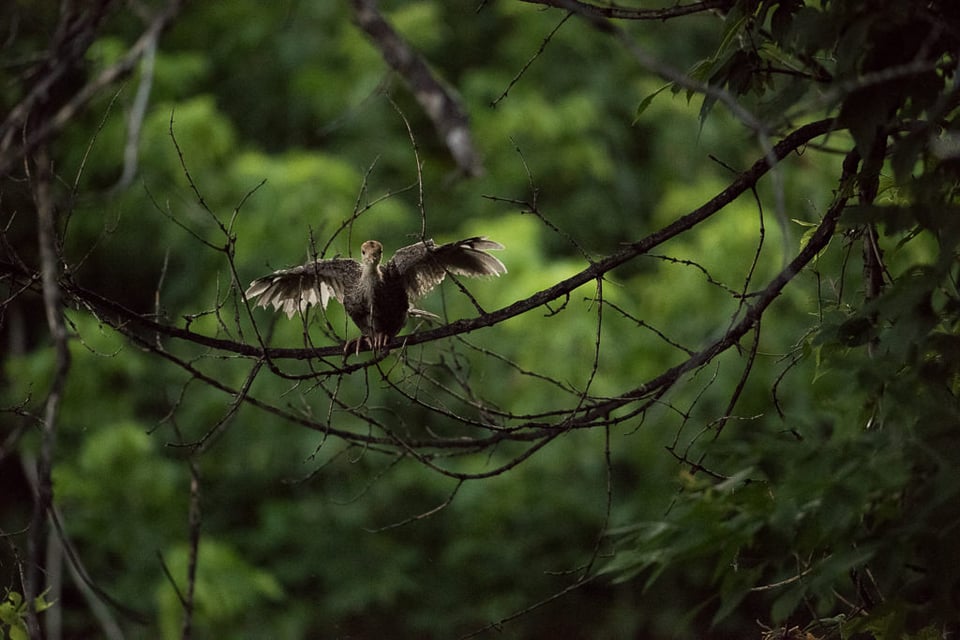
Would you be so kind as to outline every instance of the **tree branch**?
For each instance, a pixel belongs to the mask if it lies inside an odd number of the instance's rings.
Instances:
[[[429,342],[470,332],[500,323],[567,295],[572,291],[664,243],[709,218],[756,184],[770,169],[770,158],[763,157],[742,173],[725,189],[703,205],[647,237],[624,246],[620,251],[593,262],[582,271],[550,287],[501,309],[470,319],[462,319],[434,329],[397,337],[387,347],[396,348]],[[62,283],[64,290],[78,305],[86,307],[127,336],[143,336],[152,341],[159,335],[182,340],[223,351],[256,358],[302,360],[342,356],[342,346],[314,348],[266,348],[208,336],[174,326],[157,322],[68,279]],[[771,154],[777,162],[813,139],[832,131],[836,125],[834,119],[825,119],[801,127],[772,147]],[[36,276],[16,264],[0,261],[0,275],[11,276],[24,287],[35,286]],[[348,373],[365,364],[329,368],[329,372]]]
[[[830,241],[841,213],[847,202],[847,195],[841,195],[832,205],[808,242],[796,257],[757,295],[753,304],[748,305],[743,318],[720,339],[680,364],[675,366],[648,382],[607,401],[597,404],[579,418],[579,422],[588,422],[605,415],[662,387],[665,383],[672,384],[684,373],[695,369],[712,360],[718,355],[735,344],[758,324],[767,307],[779,296],[783,289]]]
[[[60,284],[60,262],[52,188],[51,160],[44,147],[38,154],[35,171],[31,177],[38,220],[38,237],[44,310],[55,352],[54,376],[46,399],[42,426],[42,440],[38,458],[36,492],[29,541],[27,581],[24,597],[31,604],[40,592],[40,574],[43,567],[50,571],[43,559],[47,529],[46,524],[53,498],[52,472],[59,412],[70,366],[68,339],[63,312],[63,302]],[[28,608],[30,632],[39,634],[39,625],[32,605]],[[59,544],[52,535],[46,545]],[[59,599],[59,593],[52,593],[52,599]]]
[[[416,99],[430,119],[460,170],[469,176],[477,176],[483,173],[482,163],[474,147],[469,127],[469,117],[456,96],[435,75],[424,60],[393,28],[379,12],[375,0],[351,0],[354,10],[354,17],[357,24],[368,36],[389,66],[404,78]]]
[[[69,100],[53,114],[26,132],[24,141],[19,148],[12,149],[13,133],[24,127],[37,102],[32,93],[18,104],[0,127],[0,175],[7,174],[18,160],[29,155],[34,150],[57,135],[101,90],[130,74],[144,53],[156,41],[158,34],[168,28],[178,14],[183,0],[170,0],[165,9],[158,14],[140,37],[117,63],[105,69],[95,78],[78,89]]]
[[[616,6],[601,6],[576,0],[572,1],[564,0],[519,0],[523,2],[570,10],[572,5],[575,12],[597,18],[609,19],[662,21],[673,18],[700,13],[715,9],[727,9],[734,4],[734,0],[706,0],[685,5],[677,5],[670,7],[651,9],[631,8]]]

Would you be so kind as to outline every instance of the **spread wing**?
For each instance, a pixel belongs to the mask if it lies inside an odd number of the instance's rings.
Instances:
[[[431,239],[399,249],[386,266],[387,270],[395,273],[401,278],[410,300],[421,297],[438,285],[448,272],[453,274],[473,277],[490,276],[498,276],[508,271],[501,261],[485,251],[504,249],[503,245],[482,237],[475,237],[438,246]]]
[[[343,304],[344,294],[356,285],[361,275],[361,266],[356,260],[335,258],[324,260],[320,260],[290,269],[279,270],[267,276],[259,278],[251,283],[245,294],[248,299],[259,298],[256,305],[266,307],[272,304],[276,310],[283,310],[290,319],[298,310],[304,311],[309,304],[320,304],[324,309],[331,296]]]

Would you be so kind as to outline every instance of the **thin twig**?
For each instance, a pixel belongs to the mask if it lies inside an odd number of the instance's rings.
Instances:
[[[504,99],[507,97],[510,91],[519,81],[529,68],[544,52],[547,46],[554,36],[573,14],[568,12],[542,41],[538,49],[527,61],[512,79],[502,93],[495,99],[491,102],[490,106],[495,107]]]

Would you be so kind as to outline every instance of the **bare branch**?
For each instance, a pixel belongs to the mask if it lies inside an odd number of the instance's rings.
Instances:
[[[584,413],[581,419],[587,421],[598,415],[603,415],[638,398],[646,396],[651,390],[674,382],[685,372],[698,368],[735,344],[758,323],[766,308],[779,296],[783,289],[829,242],[847,200],[847,196],[841,196],[833,204],[818,227],[802,250],[768,285],[747,308],[743,318],[737,323],[720,339],[679,365],[673,367],[654,379],[616,398],[605,402]]]
[[[95,78],[82,87],[61,107],[54,114],[31,129],[21,146],[15,150],[11,149],[13,142],[12,133],[22,128],[39,99],[34,93],[42,95],[45,90],[39,83],[32,93],[13,109],[0,128],[0,175],[8,173],[16,162],[59,133],[90,100],[106,87],[129,75],[151,43],[156,40],[157,35],[169,27],[181,8],[182,0],[170,0],[166,7],[153,20],[142,35],[118,62],[104,70]]]
[[[596,261],[580,272],[550,287],[501,309],[470,319],[461,319],[438,328],[396,338],[386,347],[396,348],[432,341],[494,325],[568,295],[571,291],[649,251],[709,218],[756,184],[770,169],[770,158],[763,157],[747,170],[740,174],[720,193],[700,207],[640,240],[627,244],[619,251]],[[304,359],[342,355],[342,348],[338,346],[309,349],[262,348],[206,336],[188,330],[158,323],[75,283],[67,282],[64,288],[77,302],[91,309],[127,334],[144,332],[157,333],[241,355],[258,357]],[[834,119],[825,119],[802,126],[772,147],[771,153],[776,162],[781,160],[813,139],[832,131],[836,125]],[[29,281],[32,275],[13,264],[0,262],[0,275],[9,274],[21,282]],[[335,369],[341,374],[358,368],[345,366]]]
[[[618,424],[642,413],[661,398],[684,372],[697,369],[734,344],[757,323],[764,310],[812,255],[817,245],[813,242],[794,260],[793,270],[786,270],[764,290],[749,297],[753,304],[744,306],[744,316],[720,339],[700,352],[688,352],[686,361],[632,390],[610,398],[599,398],[569,389],[575,400],[570,407],[524,416],[504,412],[502,417],[515,423],[507,427],[464,418],[439,406],[427,405],[458,421],[487,430],[485,437],[402,438],[360,406],[351,406],[341,400],[336,390],[329,390],[320,382],[324,376],[341,376],[370,367],[382,358],[351,365],[335,365],[326,358],[340,356],[340,347],[296,349],[265,348],[206,336],[151,320],[68,280],[63,282],[64,291],[75,303],[86,308],[137,344],[180,368],[194,379],[230,395],[234,401],[228,415],[235,411],[239,399],[288,421],[346,441],[401,453],[444,475],[459,479],[490,477],[517,465],[565,430]],[[328,421],[319,421],[309,414],[298,415],[248,394],[251,375],[243,389],[234,389],[198,368],[195,364],[167,350],[158,335],[252,358],[267,364],[276,375],[292,380],[312,380],[330,395],[332,409],[347,411],[371,427],[367,433],[335,428]],[[600,282],[605,273],[709,218],[759,180],[769,168],[767,158],[762,158],[708,203],[642,240],[624,246],[619,252],[596,261],[577,274],[545,290],[495,312],[396,339],[399,348],[473,331],[527,312],[569,293],[591,279]],[[508,462],[480,474],[465,474],[438,466],[432,453],[442,449],[477,452],[503,441],[526,442],[530,445]],[[830,130],[834,124],[829,120],[802,127],[773,148],[780,159],[813,138]],[[309,363],[309,372],[293,374],[280,371],[272,362],[278,358],[303,359]],[[832,211],[813,238],[823,246],[835,221],[839,208]],[[18,281],[32,282],[31,276],[10,263],[0,265]],[[485,403],[478,404],[468,393],[459,399],[492,417],[497,412]],[[456,392],[437,381],[437,389],[458,398]],[[418,380],[431,380],[427,371],[417,372]],[[626,413],[616,411],[632,404]]]
[[[430,517],[441,511],[451,504],[457,493],[463,485],[465,481],[460,479],[445,500],[435,507],[424,512],[410,517],[403,520],[374,529],[366,529],[371,533],[378,533],[410,524]]]
[[[184,612],[181,634],[182,640],[188,640],[192,637],[193,621],[193,616],[195,605],[195,592],[202,517],[199,466],[191,457],[188,461],[190,472],[190,497],[188,521],[189,531],[189,553],[187,571],[187,592],[185,597]]]
[[[37,156],[35,172],[31,176],[38,219],[38,238],[41,267],[41,278],[45,315],[55,351],[54,376],[46,399],[42,428],[42,442],[38,458],[36,491],[29,543],[27,580],[25,598],[31,603],[40,592],[40,573],[45,564],[43,558],[45,526],[53,498],[52,470],[60,408],[70,366],[68,336],[63,314],[63,302],[60,284],[60,260],[52,188],[52,172],[51,161],[45,149],[41,149]],[[32,606],[28,615],[28,626],[39,635],[39,626]],[[60,594],[52,594],[55,599]]]
[[[50,49],[39,68],[31,72],[35,80],[26,95],[10,111],[0,126],[0,157],[5,161],[0,167],[0,175],[6,174],[14,163],[46,139],[35,139],[32,145],[22,150],[20,155],[7,155],[18,135],[26,125],[31,114],[39,110],[58,109],[60,105],[48,103],[53,88],[75,71],[84,54],[95,39],[102,23],[109,13],[112,0],[99,0],[82,9],[65,2],[61,7],[62,12],[56,32],[53,36]]]
[[[492,107],[496,107],[501,101],[507,97],[510,91],[517,83],[534,61],[543,54],[547,46],[554,36],[568,19],[574,14],[568,12],[543,40],[538,49],[510,81],[502,93],[490,103]]]
[[[127,187],[132,183],[137,171],[141,131],[148,104],[153,82],[157,43],[160,34],[159,31],[151,33],[153,37],[145,46],[141,62],[141,77],[127,121],[127,138],[124,151],[123,171],[112,189],[117,192]]]
[[[528,3],[566,9],[573,5],[576,12],[599,18],[626,20],[662,21],[673,18],[701,13],[716,9],[726,9],[734,4],[733,0],[706,0],[689,4],[655,9],[647,9],[624,7],[613,5],[601,6],[577,0],[570,2],[563,0],[520,0]]]

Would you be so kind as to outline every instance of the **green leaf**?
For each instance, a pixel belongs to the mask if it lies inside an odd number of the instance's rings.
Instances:
[[[776,623],[780,623],[784,621],[795,611],[802,601],[806,592],[804,588],[794,587],[789,589],[775,600],[771,608],[771,619]]]
[[[47,601],[45,595],[46,597],[46,592],[39,595],[34,599],[34,609],[36,613],[40,613],[54,606],[55,601]]]
[[[644,98],[639,104],[635,112],[634,118],[631,124],[636,124],[640,118],[640,117],[650,106],[656,96],[666,89],[671,87],[671,84],[667,84],[658,89]]]
[[[23,623],[14,625],[9,629],[8,634],[9,640],[28,640],[29,636],[25,625]]]
[[[727,571],[720,586],[721,605],[713,617],[713,624],[718,623],[735,611],[738,606],[749,593],[751,588],[758,582],[762,575],[762,567],[749,570]]]
[[[783,40],[787,35],[792,24],[796,12],[803,7],[802,0],[781,0],[774,11],[770,21],[771,31],[774,37],[779,40]]]
[[[718,54],[724,53],[731,49],[739,49],[739,43],[738,41],[744,26],[747,22],[747,17],[742,15],[732,19],[730,14],[727,18],[727,25],[717,49]],[[715,59],[719,57],[715,55]]]
[[[10,625],[14,623],[19,618],[16,607],[14,607],[12,603],[8,601],[0,602],[0,623]]]

